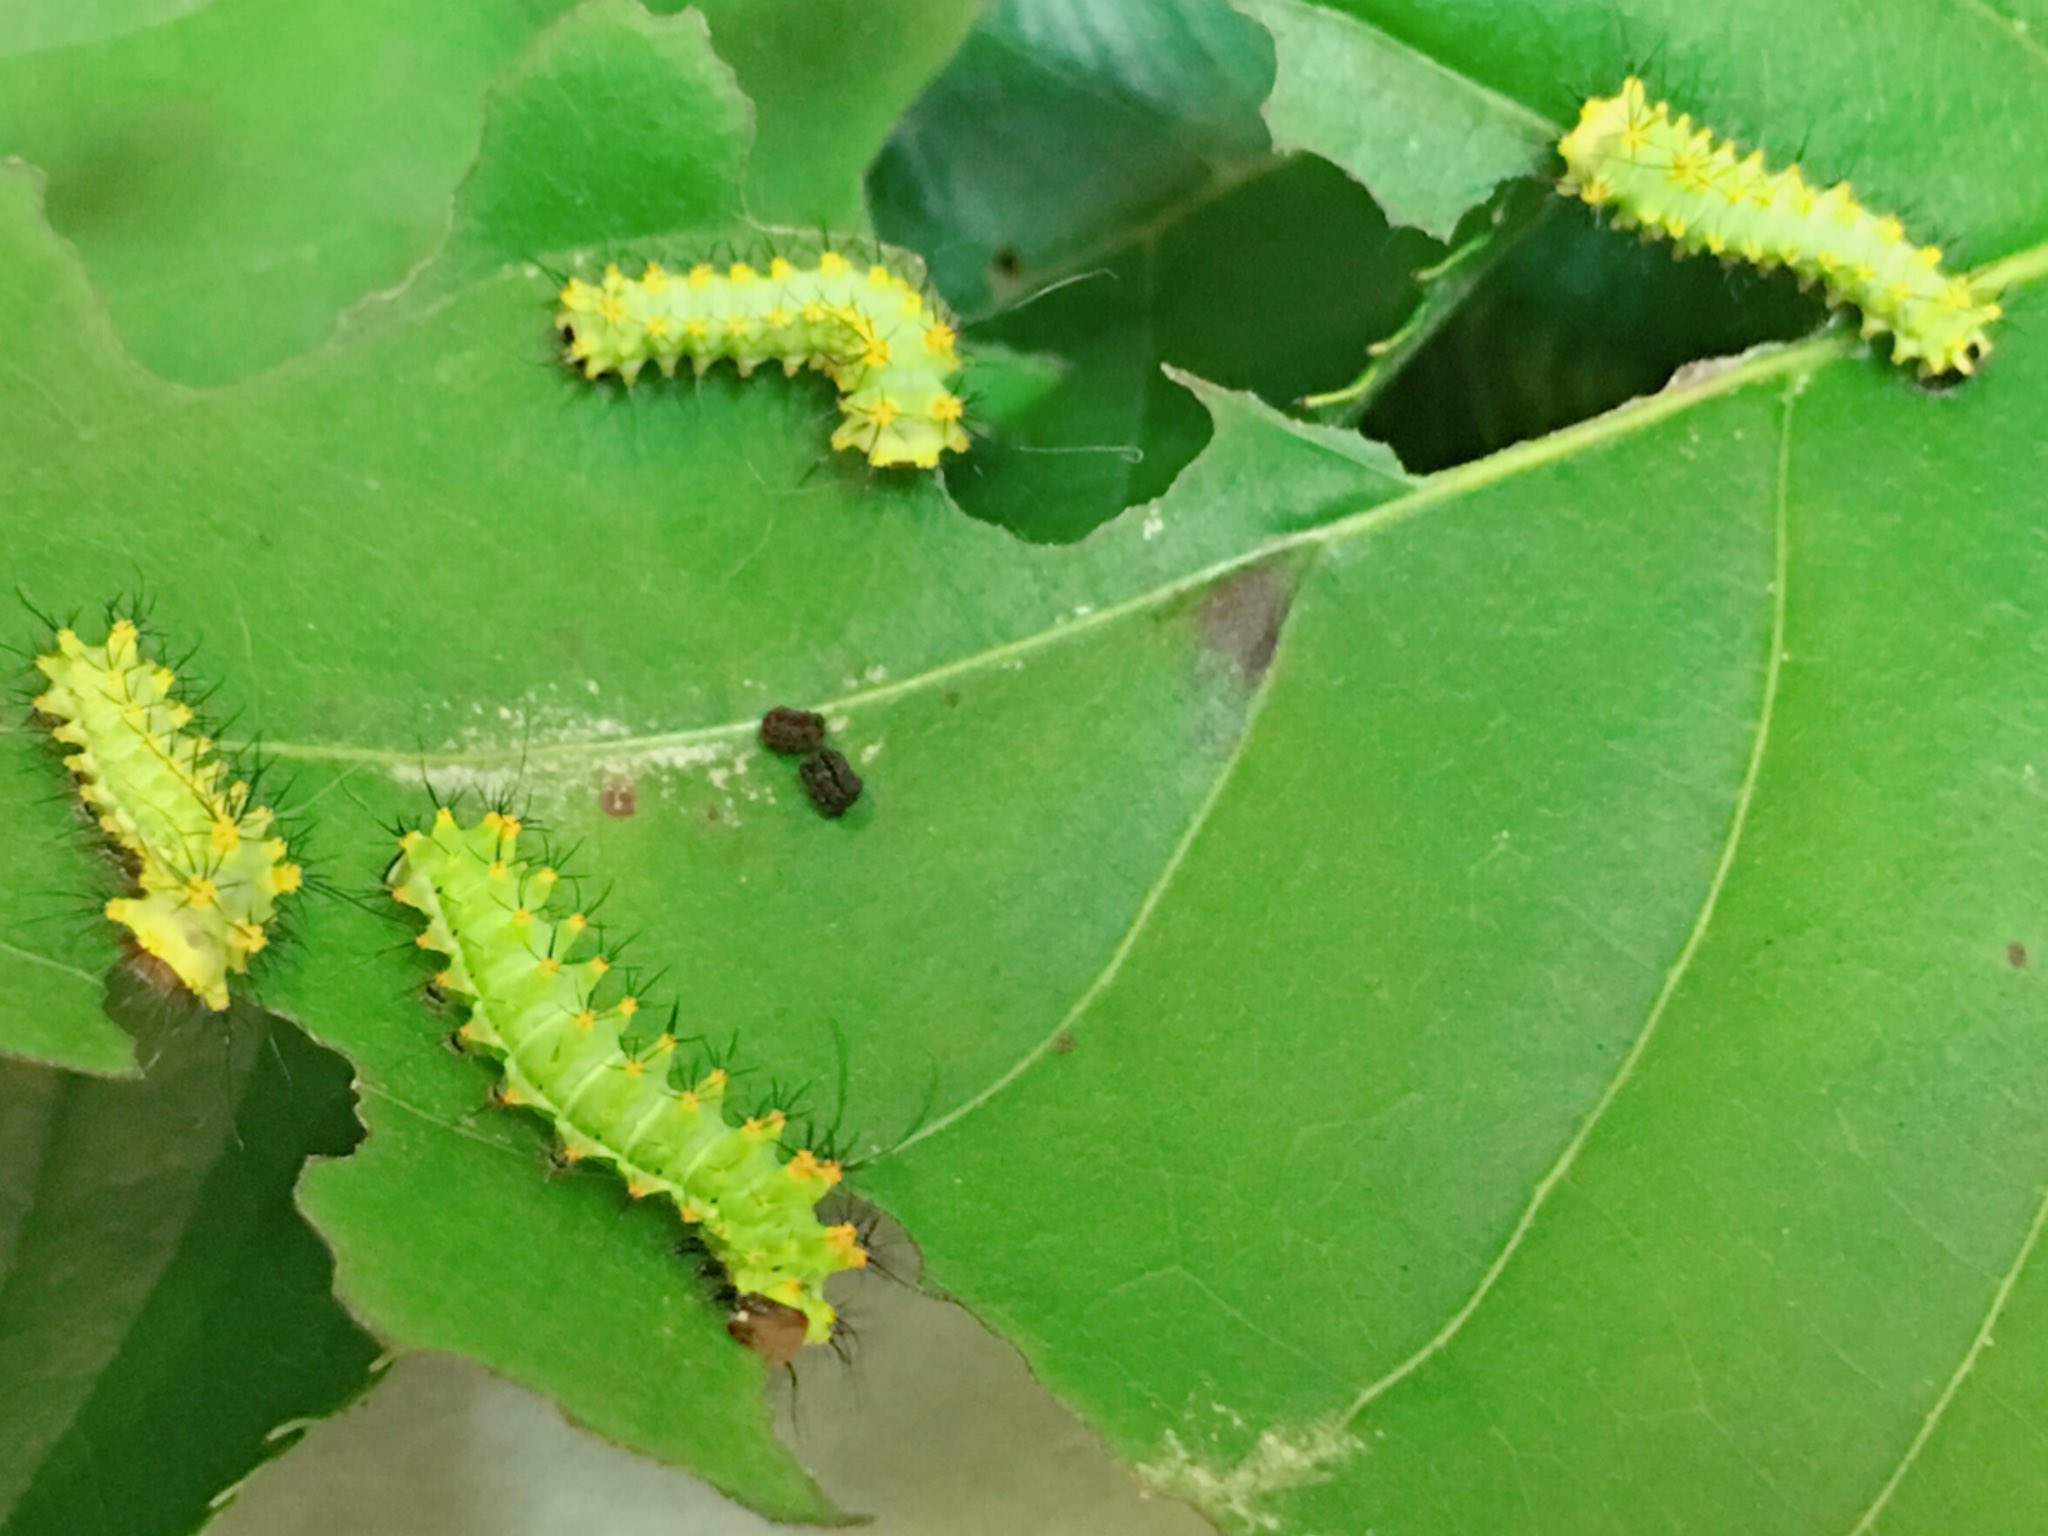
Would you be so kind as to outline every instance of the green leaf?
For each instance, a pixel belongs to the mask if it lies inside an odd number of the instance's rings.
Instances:
[[[1393,223],[1413,225],[1447,242],[1465,211],[1486,199],[1500,182],[1529,174],[1540,166],[1560,130],[1543,116],[1466,78],[1371,26],[1311,0],[1240,0],[1239,8],[1262,23],[1273,35],[1277,62],[1274,90],[1262,109],[1277,150],[1308,150],[1330,158],[1370,190]]]
[[[0,1009],[0,1053],[92,1073],[119,1074],[133,1069],[130,1039],[106,1017],[103,1004],[106,974],[117,953],[110,926],[96,919],[96,908],[112,892],[88,848],[95,833],[80,817],[68,838],[52,831],[23,841],[10,859],[11,881],[41,910],[0,939],[0,995],[9,1000]],[[68,781],[54,743],[38,742],[29,727],[0,731],[11,771],[0,772],[0,813],[11,826],[61,826]]]
[[[925,253],[940,287],[965,313],[978,314],[1127,240],[1138,225],[1165,222],[1272,163],[1257,107],[1272,77],[1270,49],[1257,27],[1218,0],[1165,0],[1150,6],[1093,7],[1066,0],[999,0],[892,134],[870,177],[886,235]]]
[[[2048,1166],[2038,981],[2007,956],[2034,938],[2044,863],[2031,745],[2048,719],[2023,594],[2045,574],[2029,526],[2048,370],[2017,352],[1976,392],[1942,404],[1817,346],[1436,479],[1422,492],[1324,532],[1328,555],[1301,584],[1255,728],[1131,929],[1017,1074],[863,1176],[916,1231],[939,1282],[1025,1341],[1041,1374],[1210,1509],[1306,1530],[1433,1529],[1446,1515],[1480,1530],[1657,1529],[1673,1507],[1744,1530],[1846,1529],[1883,1485],[2019,1259]],[[990,1218],[1059,1180],[1085,1221],[1035,1220],[1032,1242],[995,1258]],[[1957,458],[1982,466],[1960,490],[1926,447],[1930,407]],[[1999,1334],[2038,1369],[2048,1338]],[[2048,1488],[2008,1460],[2022,1507]]]
[[[239,377],[315,344],[331,330],[337,313],[372,290],[397,284],[445,230],[448,193],[475,150],[484,86],[562,0],[496,0],[443,8],[393,0],[315,0],[285,8],[255,0],[215,0],[169,23],[0,63],[0,153],[22,154],[49,173],[51,220],[76,242],[137,358],[168,376],[203,383]]]
[[[345,1064],[251,1008],[216,1016],[186,1005],[168,1007],[137,981],[116,988],[115,1012],[135,1025],[150,1067],[143,1082],[109,1082],[15,1064],[0,1064],[0,1366],[10,1387],[0,1411],[0,1529],[12,1536],[145,1536],[194,1530],[222,1490],[289,1443],[280,1426],[335,1409],[365,1385],[377,1349],[332,1300],[330,1256],[293,1206],[293,1182],[308,1156],[343,1154],[355,1140]]]
[[[797,7],[770,0],[706,0],[696,8],[708,16],[717,53],[731,66],[755,107],[757,133],[745,191],[748,209],[760,222],[842,231],[866,226],[863,174],[906,107],[958,47],[981,9],[976,0],[815,0]]]
[[[206,4],[210,0],[19,0],[0,16],[0,59],[98,41],[164,24]]]
[[[49,173],[51,221],[77,244],[131,351],[165,376],[203,384],[239,378],[304,350],[330,334],[338,315],[370,293],[397,285],[445,236],[449,194],[475,155],[487,85],[537,32],[569,8],[566,0],[489,0],[446,7],[399,0],[308,0],[284,9],[263,0],[102,4],[31,7],[0,20],[0,155],[19,154]],[[762,153],[746,193],[752,215],[766,222],[860,226],[859,177],[893,120],[955,44],[971,13],[971,0],[833,0],[793,7],[776,0],[720,0],[707,8],[728,57],[755,98]],[[602,87],[590,100],[598,136],[630,140]],[[679,10],[683,0],[656,0],[655,11]]]
[[[710,49],[708,29],[697,12],[671,20],[655,19],[630,0],[604,0],[579,8],[539,38],[498,87],[476,168],[460,189],[451,247],[430,274],[437,281],[569,249],[583,239],[619,243],[654,232],[723,230],[744,222],[740,184],[751,131],[750,106],[732,73]],[[614,115],[650,107],[672,91],[699,105],[665,138],[618,135]],[[552,95],[605,108],[565,112]],[[550,180],[536,179],[535,168],[553,163],[564,171]],[[639,44],[626,51],[616,45],[623,34]]]

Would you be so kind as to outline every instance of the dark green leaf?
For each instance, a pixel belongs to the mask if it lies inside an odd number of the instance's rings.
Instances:
[[[252,1008],[211,1015],[186,1002],[168,1005],[136,980],[123,978],[112,1005],[135,1029],[149,1068],[142,1082],[107,1082],[29,1066],[0,1064],[0,1377],[10,1386],[0,1410],[0,1530],[12,1536],[152,1536],[194,1530],[221,1492],[290,1441],[278,1432],[294,1421],[332,1411],[366,1384],[377,1349],[331,1297],[332,1258],[293,1205],[293,1185],[307,1157],[345,1154],[356,1138],[345,1063]]]

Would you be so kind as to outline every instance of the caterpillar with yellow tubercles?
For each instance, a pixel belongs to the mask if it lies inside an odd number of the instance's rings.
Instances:
[[[1587,100],[1576,125],[1558,145],[1567,170],[1559,191],[1612,211],[1618,224],[1674,241],[1680,248],[1748,262],[1766,270],[1788,267],[1807,285],[1820,284],[1831,303],[1860,309],[1864,338],[1890,332],[1895,363],[1917,362],[1922,376],[1971,374],[1991,348],[1987,327],[2003,313],[1995,299],[1968,276],[1944,271],[1940,248],[1910,241],[1899,218],[1870,212],[1855,199],[1846,181],[1821,190],[1806,181],[1798,165],[1772,172],[1760,150],[1749,153],[1649,97],[1642,81],[1631,76],[1614,96]]]
[[[732,360],[743,377],[772,358],[791,376],[807,366],[830,377],[838,390],[841,421],[831,439],[833,448],[861,452],[873,466],[935,467],[944,452],[964,452],[970,444],[962,423],[965,403],[947,382],[960,368],[956,325],[939,305],[881,262],[861,268],[829,249],[805,267],[778,255],[763,270],[741,261],[721,269],[702,262],[676,272],[650,261],[638,277],[628,277],[613,263],[595,283],[572,277],[561,290],[557,326],[566,334],[566,358],[591,379],[615,372],[630,384],[650,361],[669,378],[686,358],[699,375],[719,360]]]
[[[738,1300],[729,1329],[770,1359],[786,1359],[804,1344],[829,1341],[837,1313],[821,1289],[828,1276],[868,1262],[853,1224],[823,1222],[815,1207],[841,1180],[839,1164],[805,1149],[784,1158],[779,1143],[787,1121],[779,1108],[760,1111],[735,1124],[727,1119],[728,1074],[689,1055],[672,1028],[650,1023],[641,1000],[620,983],[583,913],[554,911],[561,877],[554,868],[522,856],[520,819],[494,809],[467,826],[443,806],[428,827],[405,830],[385,884],[422,922],[415,943],[444,959],[433,985],[466,1010],[457,1040],[497,1060],[502,1074],[499,1102],[534,1109],[552,1121],[565,1159],[611,1164],[634,1197],[667,1197],[725,1273]]]
[[[104,914],[128,931],[140,952],[166,967],[211,1010],[227,1008],[229,975],[245,973],[252,957],[266,946],[278,899],[296,892],[303,882],[300,867],[287,859],[287,841],[274,833],[274,812],[253,802],[250,783],[233,777],[210,738],[191,730],[193,710],[174,695],[175,673],[144,653],[136,624],[124,618],[112,623],[104,643],[88,644],[69,628],[56,630],[53,649],[35,659],[48,684],[32,703],[63,747],[81,802],[133,867],[140,893],[107,901]]]

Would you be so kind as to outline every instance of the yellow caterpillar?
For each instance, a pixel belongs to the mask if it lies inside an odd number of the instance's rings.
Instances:
[[[246,972],[250,958],[265,946],[277,899],[298,890],[303,878],[283,839],[272,834],[273,812],[252,802],[248,783],[233,780],[208,737],[189,731],[193,711],[173,696],[174,674],[142,653],[137,627],[125,618],[112,624],[104,644],[88,645],[68,628],[57,631],[54,650],[36,658],[49,686],[33,700],[57,741],[74,750],[63,761],[76,778],[79,796],[101,827],[134,862],[140,893],[107,901],[105,915],[130,931],[138,948],[167,966],[211,1009],[227,1007],[229,974]]]
[[[699,374],[720,359],[731,359],[744,377],[765,360],[779,360],[788,375],[807,366],[827,374],[839,389],[842,420],[831,440],[833,448],[863,452],[873,465],[935,467],[942,452],[967,450],[963,402],[946,381],[961,368],[952,320],[900,276],[878,263],[859,271],[837,252],[826,251],[808,268],[776,256],[763,271],[738,261],[721,270],[703,262],[674,273],[651,261],[638,278],[627,278],[614,263],[597,284],[574,278],[562,289],[557,324],[568,335],[567,358],[590,378],[616,372],[630,384],[649,361],[670,377],[685,358]]]
[[[1567,169],[1559,190],[1614,212],[1617,223],[1671,239],[1683,249],[1743,260],[1767,270],[1787,266],[1808,283],[1820,283],[1831,301],[1860,309],[1864,337],[1891,332],[1894,362],[1917,361],[1922,375],[1970,374],[1991,348],[1987,328],[2003,311],[1966,276],[1944,272],[1940,248],[1911,242],[1896,216],[1873,214],[1856,201],[1847,182],[1817,190],[1795,165],[1773,172],[1759,150],[1748,154],[1660,102],[1652,105],[1641,80],[1631,77],[1614,96],[1590,99],[1559,147]]]

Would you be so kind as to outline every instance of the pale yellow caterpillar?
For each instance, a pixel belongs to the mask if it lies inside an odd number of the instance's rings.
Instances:
[[[173,696],[174,673],[143,654],[136,625],[125,619],[113,623],[104,644],[88,645],[68,628],[57,631],[54,650],[36,659],[49,684],[32,702],[63,746],[83,804],[134,866],[140,892],[106,902],[105,915],[128,930],[140,951],[165,965],[212,1010],[228,1006],[228,975],[243,973],[266,942],[278,899],[299,889],[302,877],[267,807],[252,803],[250,785],[232,777],[209,738],[190,730],[192,710]]]

